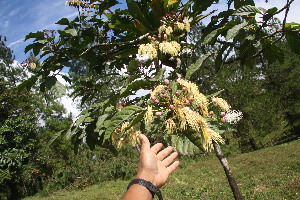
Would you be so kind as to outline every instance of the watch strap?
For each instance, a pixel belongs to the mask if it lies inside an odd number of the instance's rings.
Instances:
[[[154,197],[155,193],[158,196],[159,200],[163,200],[161,191],[155,186],[150,182],[143,179],[135,179],[131,181],[127,187],[127,191],[133,184],[137,184],[145,187],[149,190],[153,197]]]

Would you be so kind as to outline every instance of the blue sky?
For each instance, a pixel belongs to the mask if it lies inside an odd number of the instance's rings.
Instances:
[[[58,20],[64,17],[71,19],[75,17],[77,13],[76,9],[65,5],[65,0],[0,0],[0,35],[3,35],[7,37],[7,44],[14,52],[15,57],[16,55],[16,60],[20,62],[26,59],[24,52],[25,47],[31,42],[23,42],[24,38],[28,33],[46,29],[58,29],[62,27],[55,24]],[[270,0],[266,5],[265,0],[256,0],[257,7],[261,7],[268,8],[276,6],[280,9],[286,1],[284,0]],[[296,22],[300,22],[300,15],[296,16],[297,12],[300,7],[300,0],[295,0],[289,14],[288,18],[288,22],[294,21]],[[219,4],[215,5],[217,9],[222,10],[227,6],[224,2]],[[282,19],[284,12],[278,17]]]

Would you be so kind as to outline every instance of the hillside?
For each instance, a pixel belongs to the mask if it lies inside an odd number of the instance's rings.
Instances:
[[[300,140],[264,149],[258,151],[231,157],[228,159],[233,172],[239,184],[240,189],[245,199],[274,199],[278,200],[282,199],[300,199]],[[200,199],[221,199],[228,200],[233,198],[224,173],[221,166],[216,158],[210,158],[207,160],[189,161],[183,160],[181,167],[170,178],[168,183],[161,189],[165,200]],[[121,199],[127,185],[129,181],[110,181],[89,187],[83,190],[71,191],[59,191],[48,197],[37,196],[24,199],[26,200],[94,200],[98,199],[103,200],[110,200]]]

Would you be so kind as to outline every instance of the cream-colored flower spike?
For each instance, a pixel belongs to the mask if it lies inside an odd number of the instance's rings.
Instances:
[[[219,142],[223,144],[224,144],[224,142],[223,138],[219,135],[220,134],[210,129],[206,129],[206,131],[203,131],[207,134],[206,135],[204,138],[204,142],[203,146],[206,151],[208,152],[212,150],[213,148],[213,146],[212,141],[214,140],[215,142]]]
[[[214,103],[218,105],[221,109],[221,110],[226,111],[226,112],[230,110],[231,106],[227,103],[228,102],[224,100],[224,99],[216,97],[215,100],[212,101],[216,101]]]
[[[153,110],[151,106],[148,106],[147,110],[144,117],[145,124],[148,126],[152,126],[151,125],[153,121]]]

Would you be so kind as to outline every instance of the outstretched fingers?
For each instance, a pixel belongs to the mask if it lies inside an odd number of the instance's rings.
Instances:
[[[170,146],[161,151],[157,154],[157,158],[161,161],[162,161],[173,151],[173,147]]]
[[[163,144],[162,143],[158,143],[156,144],[151,147],[151,151],[156,154],[160,151],[159,150],[163,147]]]
[[[163,165],[167,167],[172,163],[173,163],[176,158],[178,157],[178,153],[177,152],[173,152],[173,153],[162,161]]]
[[[170,175],[173,171],[177,170],[176,169],[180,164],[180,162],[179,161],[175,161],[173,164],[168,167],[167,168],[167,169],[169,172]]]

